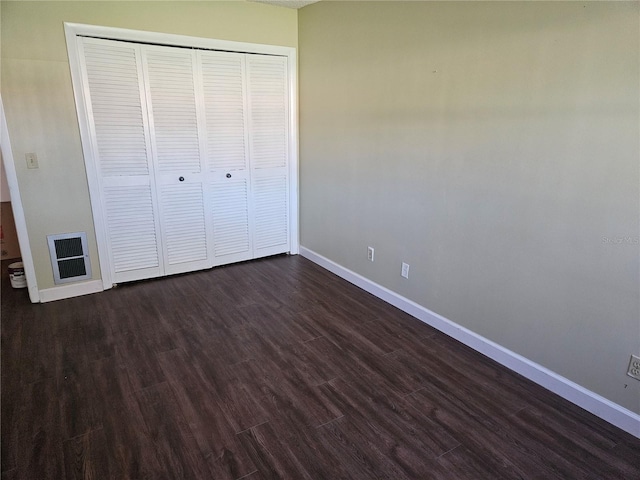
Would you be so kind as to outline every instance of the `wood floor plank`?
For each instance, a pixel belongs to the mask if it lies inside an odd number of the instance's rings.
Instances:
[[[584,478],[627,478],[632,472],[628,470],[628,465],[626,461],[610,454],[614,446],[603,443],[601,438],[596,438],[588,432],[586,437],[581,434],[582,427],[569,430],[564,428],[557,429],[559,422],[548,412],[542,414],[531,407],[520,412],[516,415],[524,424],[513,423],[528,433],[529,438],[539,436],[541,442],[553,452],[546,455],[556,456],[556,465],[566,461],[568,465],[584,463],[586,459],[592,459],[593,463],[589,462],[589,469],[583,473],[590,476]],[[640,450],[635,460],[640,461]]]
[[[255,360],[248,361],[227,366],[223,372],[225,386],[220,393],[220,404],[222,410],[235,428],[236,433],[268,421],[269,416],[259,395],[260,389],[259,380],[255,375]]]
[[[376,433],[368,423],[355,420],[349,417],[342,417],[318,428],[318,436],[324,445],[337,460],[338,464],[342,470],[346,471],[347,478],[403,480],[412,478],[405,474],[400,466],[394,462],[392,451],[395,445],[390,439],[381,437]]]
[[[325,336],[341,347],[345,347],[349,345],[356,346],[360,349],[366,350],[376,355],[383,355],[395,349],[395,345],[389,347],[387,343],[387,339],[381,336],[370,340],[364,332],[368,329],[368,325],[373,321],[367,321],[365,325],[351,322],[349,314],[340,309],[328,308],[325,306],[318,306],[301,314],[302,318],[315,327],[318,333],[315,337]],[[382,340],[378,344],[377,340]]]
[[[25,386],[16,400],[22,405],[21,414],[22,427],[18,436],[18,440],[14,445],[18,471],[17,478],[29,479],[52,478],[64,478],[63,437],[61,433],[61,418],[57,402],[53,401],[58,394],[54,379],[46,379]]]
[[[342,416],[343,414],[337,406],[333,403],[320,386],[307,385],[300,376],[292,375],[282,379],[262,384],[264,393],[261,399],[264,406],[271,416],[285,416],[294,418],[299,427],[319,426]]]
[[[56,343],[49,341],[55,337],[54,321],[48,316],[46,307],[37,306],[19,316],[21,320],[21,346],[19,359],[21,383],[31,383],[50,378],[55,378],[55,363],[51,361],[55,357]]]
[[[482,385],[485,389],[494,392],[494,396],[506,402],[512,403],[511,411],[516,411],[523,407],[523,402],[526,398],[528,406],[532,400],[531,391],[532,383],[521,376],[450,337],[443,335],[432,336],[428,341],[422,343],[423,347],[430,348],[434,356],[447,362],[448,366],[459,376],[461,382],[466,384],[471,382]],[[544,402],[559,399],[554,393],[537,388],[534,397],[540,399]],[[407,351],[421,355],[421,352],[407,347]]]
[[[21,401],[25,393],[26,387],[20,384],[18,371],[15,369],[12,376],[8,374],[6,380],[3,376],[2,385],[0,392],[0,443],[1,447],[0,454],[0,472],[8,471],[17,468],[17,450],[15,446],[19,444],[20,434],[24,427],[25,415],[22,410],[25,408],[25,404]]]
[[[206,459],[214,478],[222,480],[227,479],[233,480],[257,470],[238,441],[235,430],[225,416],[220,414],[221,410],[217,393],[211,389],[198,370],[193,368],[182,351],[178,349],[159,355],[160,363],[173,390],[181,410],[192,432],[201,452]]]
[[[289,306],[278,302],[270,302],[272,303],[261,305],[257,304],[239,308],[238,310],[241,315],[246,318],[248,327],[258,332],[263,336],[267,336],[273,339],[277,339],[282,343],[286,342],[291,343],[296,343],[308,341],[323,335],[322,332],[317,329],[312,322],[308,321],[305,316],[294,312]]]
[[[295,458],[306,472],[310,474],[314,480],[327,480],[352,478],[342,464],[342,457],[337,455],[328,448],[319,433],[323,426],[304,428],[297,424],[294,418],[287,416],[280,416],[269,421],[269,425],[280,443],[287,446],[288,450]]]
[[[169,384],[165,382],[151,386],[135,393],[143,416],[146,430],[153,444],[158,462],[164,475],[169,478],[205,478],[212,476],[204,457],[199,450],[192,433],[186,422]]]
[[[439,464],[442,465],[447,473],[444,478],[453,478],[461,480],[494,479],[504,479],[525,478],[530,479],[543,480],[550,477],[534,472],[530,473],[524,476],[510,472],[508,468],[494,461],[494,457],[482,455],[474,452],[461,445],[444,455],[438,459]]]
[[[102,429],[98,429],[82,435],[66,440],[63,445],[65,464],[65,479],[97,479],[122,478],[122,474],[119,470],[117,460],[108,455],[106,437]]]
[[[546,467],[546,458],[540,455],[536,449],[524,444],[518,436],[512,433],[512,422],[502,414],[485,413],[488,404],[478,404],[473,396],[463,391],[455,395],[449,389],[444,390],[436,386],[429,386],[405,398],[416,409],[444,428],[476,457],[487,459],[483,462],[494,471],[511,478],[525,478],[533,472],[540,472],[541,478],[567,478],[567,476],[557,476],[553,468]],[[571,470],[565,472],[570,477]],[[573,470],[580,472],[580,467]],[[559,469],[567,466],[559,465]]]
[[[151,479],[165,476],[156,456],[155,446],[147,433],[142,412],[135,393],[135,382],[131,381],[128,370],[113,358],[107,358],[93,364],[95,375],[96,397],[103,400],[101,413],[102,423],[102,429],[107,440],[108,455],[112,459],[117,459],[122,479]]]
[[[237,479],[235,480],[263,480],[266,478],[261,472],[257,471],[256,471],[244,476]]]
[[[238,437],[262,475],[266,479],[314,480],[314,477],[308,472],[304,468],[291,452],[288,446],[280,442],[280,438],[276,435],[269,423],[266,422],[239,433]]]
[[[322,352],[323,356],[330,358],[340,358],[341,373],[353,376],[360,375],[368,377],[374,383],[382,382],[387,386],[402,395],[410,394],[422,387],[422,378],[414,375],[411,371],[401,368],[400,364],[387,355],[386,350],[363,335],[353,326],[341,321],[341,317],[336,317],[332,315],[323,316],[314,314],[320,324],[319,328],[325,335],[316,341],[310,341],[305,344],[310,348]]]
[[[21,472],[18,468],[15,468],[11,470],[3,471],[1,475],[0,476],[0,480],[16,480],[18,479]]]
[[[435,330],[429,327],[428,329],[415,328],[414,322],[406,322],[411,327],[406,330],[402,329],[396,322],[391,321],[387,318],[381,319],[377,318],[372,321],[364,325],[356,327],[360,330],[362,336],[366,338],[372,343],[382,348],[385,354],[401,349],[406,348],[408,344],[413,344],[420,345],[423,340],[427,338],[431,338],[436,334]]]
[[[2,333],[0,337],[0,360],[2,365],[1,376],[3,382],[2,385],[6,386],[19,383],[20,377],[22,338],[22,326],[29,316],[29,311],[24,309],[20,310],[15,309],[13,321],[9,322],[6,321],[2,323]]]
[[[143,314],[138,308],[128,312],[122,311],[118,313],[119,321],[128,326],[122,328],[116,333],[117,341],[115,351],[118,362],[126,367],[137,391],[141,389],[164,382],[165,378],[156,358],[157,354],[177,347],[171,334],[153,326],[147,327],[139,325],[137,318]]]
[[[296,344],[285,344],[280,346],[279,354],[284,360],[283,364],[292,366],[290,367],[295,369],[301,381],[308,385],[317,386],[339,376],[340,370],[331,359],[324,358],[308,347],[307,342],[303,342]]]
[[[396,363],[402,369],[412,373],[415,384],[427,387],[435,385],[444,390],[450,390],[478,397],[478,402],[486,402],[496,414],[507,415],[515,413],[527,406],[526,396],[513,393],[509,386],[504,387],[479,372],[474,375],[466,371],[466,364],[455,360],[450,354],[433,347],[431,339],[425,339],[419,347],[415,345],[407,344],[407,350],[400,350],[393,352],[387,356],[390,362]]]
[[[430,458],[434,459],[460,445],[459,441],[448,434],[446,430],[419,413],[401,398],[372,385],[362,378],[344,379],[340,378],[330,381],[326,387],[338,399],[334,401],[345,415],[367,421],[375,422],[377,428],[383,430],[413,451],[415,457]]]
[[[199,272],[125,284],[103,293],[38,305],[30,304],[26,290],[10,289],[5,263],[1,273],[1,409],[2,479],[45,479],[70,478],[259,480],[264,479],[480,479],[490,478],[563,479],[640,479],[640,440],[622,431],[300,257],[278,256]]]
[[[614,461],[620,465],[620,469],[623,473],[622,478],[633,478],[638,476],[637,469],[633,466],[638,464],[638,459],[640,455],[640,440],[633,437],[620,443],[613,448],[611,452],[613,459],[611,459],[607,456],[603,461],[608,462]]]
[[[546,402],[540,400],[533,392],[538,390],[529,389],[528,395],[532,397],[530,401],[531,406],[530,411],[553,420],[566,429],[565,435],[569,432],[575,432],[576,436],[582,439],[589,444],[606,450],[628,439],[633,439],[635,445],[640,446],[640,439],[631,437],[628,433],[622,432],[614,426],[603,421],[592,414],[557,396]]]
[[[102,427],[102,417],[101,412],[103,405],[96,396],[95,378],[90,365],[84,364],[65,371],[59,382],[59,394],[58,399],[62,425],[62,434],[64,438],[70,438],[89,433],[91,431]]]

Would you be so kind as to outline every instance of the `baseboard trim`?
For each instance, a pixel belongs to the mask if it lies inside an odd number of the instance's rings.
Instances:
[[[636,437],[640,438],[640,415],[633,412],[506,348],[469,330],[434,312],[352,271],[305,247],[300,246],[300,255],[392,305],[426,323],[444,333],[571,402]]]
[[[101,280],[92,280],[92,281],[66,285],[45,289],[39,290],[40,302],[43,303],[70,298],[83,295],[101,292],[104,290],[103,285]]]

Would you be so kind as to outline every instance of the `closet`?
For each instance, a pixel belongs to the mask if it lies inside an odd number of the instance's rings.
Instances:
[[[78,36],[77,44],[82,95],[89,139],[82,139],[90,147],[97,192],[92,192],[92,202],[97,201],[104,228],[103,249],[108,252],[111,282],[116,283],[196,270],[291,251],[289,89],[288,57],[284,56],[155,45]]]

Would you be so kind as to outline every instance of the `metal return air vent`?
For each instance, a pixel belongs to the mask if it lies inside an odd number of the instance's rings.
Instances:
[[[53,271],[55,284],[59,284],[71,282],[91,279],[91,269],[86,236],[85,232],[49,235],[47,237]]]

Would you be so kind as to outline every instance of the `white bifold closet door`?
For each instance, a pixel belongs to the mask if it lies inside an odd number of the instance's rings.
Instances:
[[[91,142],[99,186],[113,281],[118,282],[142,279],[162,275],[164,270],[160,239],[161,235],[159,218],[157,210],[157,197],[150,138],[146,97],[144,89],[142,64],[139,45],[85,38],[80,45],[83,53],[84,85],[88,115],[90,119]]]
[[[82,42],[84,65],[84,86],[102,202],[113,281],[119,282],[188,271],[290,251],[287,61],[285,57],[199,50],[84,38]]]
[[[202,51],[198,53],[200,59],[205,110],[208,170],[210,174],[210,181],[209,185],[212,197],[210,214],[213,222],[213,263],[217,265],[254,258],[252,194],[250,181],[249,158],[249,143],[245,78],[245,56],[239,53]]]
[[[201,51],[200,56],[206,118],[208,163],[211,176],[212,209],[214,237],[214,264],[245,260],[290,251],[289,236],[288,111],[287,73],[286,59],[282,57],[221,52]]]
[[[289,193],[288,144],[288,121],[287,62],[284,57],[257,55],[246,55],[248,92],[252,197],[255,205],[254,256],[259,257],[276,254],[290,249],[288,206]]]
[[[162,245],[165,274],[173,274],[210,267],[208,240],[211,226],[206,213],[204,151],[204,142],[200,137],[202,122],[196,93],[199,89],[195,52],[189,49],[154,46],[145,46],[141,49],[145,75],[152,148],[156,169],[155,173],[158,196],[158,209],[162,233]]]

